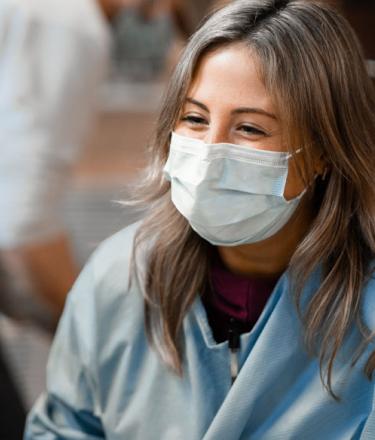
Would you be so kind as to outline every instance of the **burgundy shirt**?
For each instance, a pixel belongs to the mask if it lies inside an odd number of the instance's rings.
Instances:
[[[250,278],[245,276],[232,273],[226,268],[219,258],[216,258],[211,271],[211,281],[212,289],[204,295],[202,299],[214,337],[217,342],[221,342],[228,339],[229,327],[230,320],[234,321],[240,333],[250,332],[260,315],[279,278]]]

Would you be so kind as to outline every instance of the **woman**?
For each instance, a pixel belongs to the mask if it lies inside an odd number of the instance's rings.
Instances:
[[[48,393],[38,401],[28,421],[26,439],[224,439],[375,439],[374,382],[370,379],[374,368],[375,282],[372,274],[375,247],[374,94],[356,38],[344,19],[326,6],[303,0],[241,0],[214,14],[191,39],[172,79],[152,145],[153,161],[142,200],[152,205],[145,221],[127,228],[103,245],[90,261],[70,295],[52,351],[49,366]]]

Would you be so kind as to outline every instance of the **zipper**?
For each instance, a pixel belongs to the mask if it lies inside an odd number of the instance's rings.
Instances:
[[[239,361],[238,356],[239,358],[240,342],[240,335],[239,324],[234,318],[230,318],[229,322],[228,337],[228,345],[230,352],[230,364],[231,382],[232,386],[238,376],[239,370]]]

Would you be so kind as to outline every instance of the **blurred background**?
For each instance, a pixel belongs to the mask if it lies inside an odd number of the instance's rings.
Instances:
[[[163,94],[174,66],[187,39],[210,9],[226,2],[212,0],[176,1],[96,0],[29,0],[23,3],[15,0],[0,0],[0,147],[2,154],[0,171],[0,440],[21,439],[25,415],[44,387],[46,362],[52,337],[67,291],[80,269],[97,245],[108,236],[141,217],[142,213],[123,206],[118,202],[131,196],[133,183],[139,178],[147,160],[147,144],[152,133]],[[352,24],[361,40],[368,63],[369,74],[375,77],[375,2],[371,0],[332,0]]]

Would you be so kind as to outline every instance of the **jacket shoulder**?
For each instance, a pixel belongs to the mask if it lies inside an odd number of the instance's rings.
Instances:
[[[94,252],[91,258],[95,273],[95,277],[99,280],[119,265],[126,267],[130,264],[132,256],[135,236],[142,222],[137,222],[126,227],[103,241]]]
[[[104,241],[92,255],[79,276],[68,297],[62,321],[74,323],[68,333],[78,333],[73,328],[79,328],[79,340],[84,352],[89,354],[85,357],[90,358],[96,353],[100,353],[106,346],[118,340],[112,336],[121,332],[122,342],[130,340],[133,331],[139,330],[143,324],[143,298],[140,286],[136,279],[130,283],[130,266],[135,235],[141,223],[136,223],[127,227]]]
[[[139,295],[130,295],[131,262],[132,260],[133,246],[136,233],[141,224],[137,222],[123,229],[102,242],[93,253],[86,264],[68,297],[70,300],[75,302],[78,308],[86,309],[86,313],[90,312],[89,303],[91,306],[91,312],[100,311],[101,314],[116,304],[128,302],[127,298],[130,296],[134,297]],[[132,292],[140,290],[137,284],[133,283]]]

